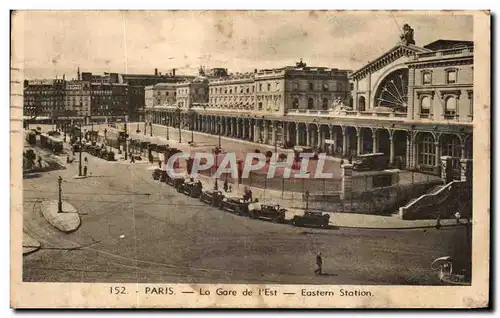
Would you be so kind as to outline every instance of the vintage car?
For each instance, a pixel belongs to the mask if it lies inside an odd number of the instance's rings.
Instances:
[[[152,176],[154,180],[158,180],[162,182],[165,182],[166,180],[166,176],[167,174],[165,170],[162,170],[158,168],[157,168],[152,172]]]
[[[330,216],[328,214],[324,214],[320,212],[316,212],[306,211],[305,210],[304,215],[300,216],[301,215],[295,215],[291,221],[293,225],[298,226],[303,226],[307,225],[312,226],[326,227],[329,223]]]
[[[164,173],[166,174],[165,179],[165,183],[172,186],[177,189],[183,184],[184,184],[185,180],[183,177],[176,177],[172,178],[168,173]]]
[[[203,202],[208,203],[215,207],[220,207],[223,199],[224,199],[224,196],[221,191],[215,190],[206,190],[201,192],[199,199]]]
[[[197,181],[188,181],[190,182],[185,182],[180,185],[177,189],[178,192],[186,194],[193,198],[198,198],[200,195],[202,191],[202,186],[201,182]]]
[[[262,218],[271,220],[275,222],[283,223],[285,220],[285,213],[287,210],[283,208],[279,205],[274,205],[260,204],[259,202],[255,202],[250,204],[248,208],[250,218]]]
[[[234,213],[238,215],[242,215],[246,216],[250,215],[247,213],[249,212],[248,207],[250,203],[251,202],[243,199],[244,198],[238,197],[225,197],[222,201],[220,207],[221,209],[229,211]]]
[[[384,170],[388,168],[389,162],[389,158],[383,153],[374,153],[372,154],[367,154],[361,155],[356,158],[353,163],[353,170],[358,171],[380,170]]]

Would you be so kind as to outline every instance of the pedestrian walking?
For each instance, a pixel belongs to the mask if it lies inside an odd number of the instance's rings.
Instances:
[[[225,192],[227,192],[229,188],[228,183],[228,182],[226,179],[224,182],[223,188]]]
[[[88,168],[88,161],[87,157],[84,157],[84,176],[87,176]]]
[[[314,271],[316,275],[322,275],[322,264],[323,262],[321,252],[318,252],[316,258],[317,269]]]
[[[133,154],[131,151],[129,155],[130,157],[130,163],[135,163],[135,159]]]
[[[42,168],[42,159],[40,154],[38,157],[38,162],[39,168]]]

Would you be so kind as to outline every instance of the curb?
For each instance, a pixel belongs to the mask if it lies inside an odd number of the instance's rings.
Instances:
[[[58,202],[54,200],[50,201],[46,201],[42,202],[41,207],[42,213],[47,222],[51,225],[58,230],[62,232],[69,233],[75,231],[79,228],[81,224],[81,220],[78,212],[72,205],[65,201],[62,202],[62,211],[64,212],[59,213],[57,212],[58,208]]]
[[[26,255],[34,252],[40,249],[41,245],[37,240],[33,238],[27,233],[23,231],[23,242],[22,240],[23,246],[23,255]]]
[[[411,226],[405,227],[364,227],[348,226],[344,226],[331,224],[331,226],[332,226],[336,228],[357,229],[368,230],[406,230],[423,229],[436,228],[436,226],[434,225]],[[455,224],[449,224],[447,225],[441,225],[441,228],[445,227],[449,227],[458,226]]]

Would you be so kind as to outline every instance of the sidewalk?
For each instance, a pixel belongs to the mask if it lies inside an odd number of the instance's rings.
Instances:
[[[62,212],[58,213],[58,201],[43,201],[41,207],[42,213],[44,217],[52,226],[61,231],[66,233],[74,231],[78,229],[81,223],[81,220],[78,212],[72,205],[65,201],[62,202]]]

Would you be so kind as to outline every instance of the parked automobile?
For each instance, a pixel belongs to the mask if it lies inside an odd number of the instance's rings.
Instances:
[[[201,192],[199,199],[203,202],[208,203],[213,206],[216,207],[220,207],[221,203],[224,198],[224,196],[221,191],[215,190],[205,190]]]
[[[387,156],[383,153],[374,153],[372,154],[367,154],[361,155],[356,158],[353,163],[353,170],[358,171],[381,170],[387,169],[389,164],[389,160]]]
[[[285,214],[287,210],[283,208],[279,205],[273,205],[261,204],[258,202],[254,202],[248,205],[249,216],[252,218],[262,218],[271,220],[275,222],[283,223],[285,220]]]
[[[186,194],[190,196],[190,197],[197,198],[201,195],[202,189],[202,185],[200,181],[191,181],[189,182],[185,182],[179,185],[177,189],[178,192]]]
[[[183,184],[184,184],[185,180],[183,177],[176,177],[172,178],[167,172],[165,178],[166,178],[165,182],[170,185],[177,189]]]
[[[251,202],[243,199],[244,198],[238,197],[224,197],[224,198],[221,203],[221,209],[229,211],[234,213],[238,215],[248,216],[248,207],[250,203]]]
[[[295,215],[292,220],[292,224],[296,226],[303,226],[307,225],[312,226],[326,227],[329,223],[330,215],[321,213],[322,212],[316,212],[306,211],[305,210],[304,215],[300,216],[301,215]]]
[[[152,172],[152,176],[154,180],[158,180],[162,182],[165,182],[167,172],[158,168],[157,168]]]

